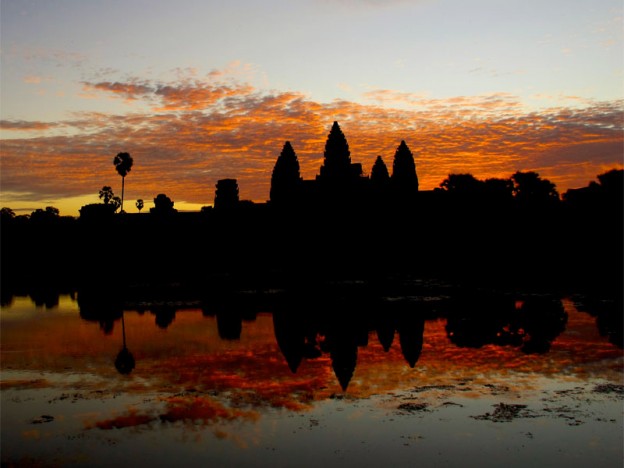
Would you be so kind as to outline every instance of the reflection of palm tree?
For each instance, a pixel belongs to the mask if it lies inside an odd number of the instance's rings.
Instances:
[[[130,171],[133,164],[133,160],[129,153],[125,152],[121,152],[116,155],[113,162],[116,169],[119,174],[122,178],[122,183],[121,206],[121,212],[123,212],[124,188],[125,177]]]
[[[135,361],[133,356],[127,348],[126,344],[124,316],[122,312],[122,325],[123,347],[118,354],[115,360],[115,366],[118,372],[122,374],[126,375],[131,373],[135,366]]]

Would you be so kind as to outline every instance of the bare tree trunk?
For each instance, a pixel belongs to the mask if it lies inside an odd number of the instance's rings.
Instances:
[[[122,179],[122,189],[121,200],[121,204],[120,213],[123,213],[124,192],[125,180],[125,176],[123,176]]]

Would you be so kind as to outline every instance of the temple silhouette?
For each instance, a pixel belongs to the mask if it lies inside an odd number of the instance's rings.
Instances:
[[[404,139],[398,143],[391,162],[378,155],[367,175],[361,163],[352,160],[349,144],[337,121],[333,123],[326,139],[322,163],[314,180],[302,178],[296,149],[286,140],[272,170],[269,199],[262,204],[240,199],[238,183],[234,177],[217,180],[213,204],[195,212],[178,212],[173,199],[159,192],[149,213],[141,213],[144,200],[137,200],[138,213],[117,212],[123,204],[108,185],[99,190],[102,202],[82,206],[79,218],[60,216],[54,206],[17,216],[9,207],[1,210],[2,283],[4,292],[24,285],[69,289],[98,278],[113,278],[118,287],[182,283],[203,289],[208,283],[218,289],[223,281],[257,289],[270,284],[288,287],[299,282],[319,283],[348,278],[391,283],[391,276],[406,274],[457,281],[484,281],[514,285],[548,285],[558,288],[599,288],[620,295],[622,290],[624,170],[614,169],[599,175],[586,187],[568,190],[561,198],[554,184],[536,173],[518,171],[509,178],[480,180],[470,174],[451,174],[434,190],[420,190],[415,158]],[[128,166],[119,175],[128,175]]]
[[[367,204],[393,197],[392,201],[410,200],[418,191],[418,179],[413,155],[403,140],[395,151],[391,176],[381,156],[378,156],[368,176],[364,175],[362,164],[352,162],[348,142],[336,120],[332,126],[325,144],[324,157],[319,173],[314,180],[302,180],[299,165],[295,151],[290,142],[286,141],[273,169],[271,180],[270,203],[278,207],[309,207],[314,204],[322,204],[326,208],[340,206],[346,204]]]
[[[278,209],[310,209],[316,206],[331,210],[370,205],[372,203],[394,204],[413,201],[419,189],[418,179],[414,158],[405,141],[401,141],[395,152],[390,174],[382,156],[378,156],[371,169],[370,176],[364,174],[362,163],[352,162],[348,142],[337,121],[334,121],[325,144],[323,162],[315,179],[305,181],[300,174],[300,166],[295,150],[290,142],[286,141],[277,159],[272,172],[269,204]],[[214,208],[219,210],[232,209],[241,204],[237,179],[228,178],[219,180],[216,185]]]

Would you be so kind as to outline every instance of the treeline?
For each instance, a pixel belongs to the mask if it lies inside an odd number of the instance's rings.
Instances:
[[[29,217],[15,216],[10,209],[2,209],[2,282],[91,282],[120,285],[177,281],[199,283],[226,278],[253,285],[275,282],[327,281],[333,278],[382,278],[401,273],[465,280],[482,279],[518,285],[539,284],[560,287],[594,287],[622,290],[622,230],[623,170],[612,170],[598,176],[598,181],[556,197],[555,187],[534,173],[516,173],[510,181],[481,181],[469,175],[450,175],[436,191],[418,192],[407,202],[392,204],[381,203],[321,202],[306,206],[240,203],[193,213],[176,212],[173,208],[138,214],[120,213],[105,217],[81,218],[60,217],[55,209],[38,210]]]
[[[598,181],[560,195],[554,184],[533,171],[515,173],[508,179],[479,180],[471,174],[450,174],[435,191],[420,191],[414,158],[404,140],[396,147],[390,171],[380,155],[376,160],[369,175],[365,175],[361,164],[352,162],[348,142],[335,121],[326,139],[323,163],[314,180],[303,180],[294,147],[286,141],[272,171],[270,201],[258,204],[240,199],[237,179],[221,179],[216,186],[214,205],[193,213],[177,212],[172,199],[161,193],[154,198],[154,207],[143,215],[144,200],[136,200],[137,215],[124,212],[124,182],[134,162],[128,153],[119,153],[112,162],[122,179],[122,196],[116,198],[108,185],[98,192],[102,202],[82,207],[79,218],[60,217],[57,208],[38,209],[29,216],[17,216],[9,207],[0,210],[2,234],[2,282],[60,281],[102,281],[120,285],[179,281],[202,284],[224,278],[253,285],[269,281],[298,283],[362,277],[374,281],[404,273],[466,281],[476,279],[519,285],[526,283],[564,287],[598,287],[622,291],[624,170],[614,169],[597,176]]]

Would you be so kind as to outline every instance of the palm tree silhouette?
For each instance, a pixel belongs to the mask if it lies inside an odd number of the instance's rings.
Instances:
[[[101,190],[99,192],[99,198],[104,200],[104,204],[108,204],[112,199],[114,196],[114,194],[111,187],[109,186],[103,186]]]
[[[124,188],[125,177],[130,171],[133,164],[133,160],[129,153],[125,152],[119,152],[115,157],[113,161],[115,167],[117,171],[122,178],[121,212],[123,212]]]

